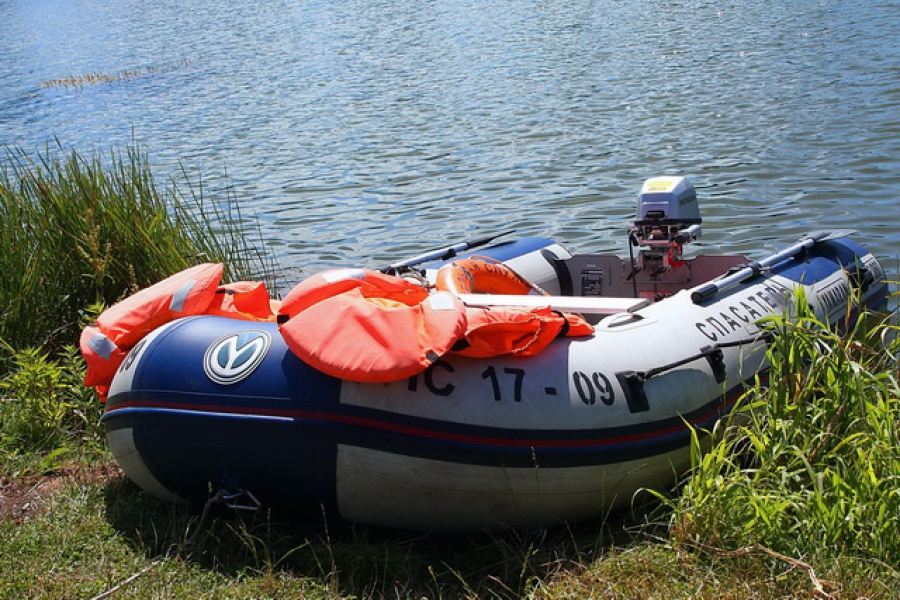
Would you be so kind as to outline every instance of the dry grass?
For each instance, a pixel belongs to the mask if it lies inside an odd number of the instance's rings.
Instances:
[[[114,480],[124,477],[120,467],[111,461],[94,464],[67,464],[47,473],[12,476],[6,475],[0,476],[0,521],[9,521],[20,524],[27,519],[34,518],[46,509],[54,497],[65,492],[74,485],[104,485]]]

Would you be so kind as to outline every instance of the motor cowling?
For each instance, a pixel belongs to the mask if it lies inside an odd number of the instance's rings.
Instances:
[[[697,239],[702,232],[699,205],[695,188],[688,178],[679,176],[650,178],[644,183],[638,196],[636,218],[629,230],[632,245],[640,247],[633,274],[640,272],[648,273],[652,279],[668,271],[684,266],[683,246]]]
[[[698,238],[701,232],[700,224],[702,223],[696,192],[690,180],[685,177],[657,177],[646,180],[637,199],[637,214],[634,226],[639,241],[643,239],[650,245],[654,242],[664,241],[668,242],[680,239],[682,244]]]
[[[646,180],[638,197],[636,226],[648,223],[687,226],[702,223],[696,192],[690,180],[685,177],[657,177]]]

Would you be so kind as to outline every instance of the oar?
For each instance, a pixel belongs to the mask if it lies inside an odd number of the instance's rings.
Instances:
[[[834,231],[822,231],[812,233],[796,244],[760,260],[751,262],[734,272],[714,281],[702,285],[695,289],[691,294],[692,301],[697,304],[707,301],[724,291],[732,288],[750,278],[760,274],[764,269],[788,259],[800,255],[817,244],[830,240],[845,237],[853,233],[853,230],[838,230]]]
[[[424,253],[392,264],[379,270],[385,273],[395,272],[410,267],[433,261],[448,260],[458,255],[458,253],[470,249],[482,246],[500,237],[513,233],[516,229],[512,229],[499,233],[467,240],[445,247],[429,251]]]

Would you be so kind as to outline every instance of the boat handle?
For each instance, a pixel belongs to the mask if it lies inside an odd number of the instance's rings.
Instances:
[[[668,364],[645,371],[622,371],[615,374],[623,390],[630,413],[644,412],[649,410],[649,402],[644,387],[644,383],[651,378],[674,369],[685,364],[704,358],[706,359],[714,376],[716,383],[724,383],[727,379],[727,367],[724,360],[723,348],[735,347],[762,341],[767,345],[772,341],[772,336],[769,332],[752,338],[701,347],[698,353]]]
[[[812,233],[794,245],[770,256],[749,263],[733,271],[718,279],[699,286],[691,292],[691,301],[696,304],[701,304],[711,299],[719,294],[751,279],[758,276],[767,269],[785,260],[802,258],[809,249],[820,243],[845,237],[853,233],[849,230],[836,230],[834,231],[821,231]]]

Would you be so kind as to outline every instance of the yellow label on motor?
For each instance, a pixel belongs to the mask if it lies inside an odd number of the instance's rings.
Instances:
[[[659,178],[648,181],[646,185],[646,192],[667,192],[674,186],[677,180],[670,178]]]

